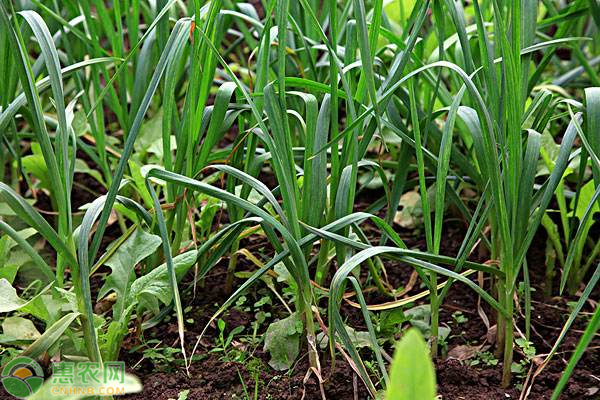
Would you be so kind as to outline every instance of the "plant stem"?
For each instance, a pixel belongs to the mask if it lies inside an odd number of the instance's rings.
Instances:
[[[501,268],[506,273],[499,292],[499,297],[503,297],[504,301],[503,307],[506,311],[506,317],[501,317],[502,328],[499,323],[498,330],[498,334],[503,333],[502,342],[499,335],[498,339],[499,343],[503,343],[503,364],[502,387],[506,388],[510,385],[511,377],[511,369],[513,357],[513,345],[514,329],[513,320],[514,304],[513,300],[514,294],[513,262],[510,258],[505,256],[501,263]]]
[[[326,277],[328,273],[330,264],[328,259],[328,255],[330,246],[329,245],[329,241],[322,239],[320,243],[320,247],[315,275],[315,280],[318,285],[323,285]]]
[[[549,239],[546,246],[546,255],[545,259],[546,267],[545,274],[544,297],[549,298],[552,294],[554,273],[554,269],[556,264],[556,252],[552,243]]]
[[[239,240],[236,240],[233,244],[231,248],[231,255],[229,259],[227,270],[225,286],[224,289],[226,294],[229,295],[232,293],[233,288],[234,274],[236,269],[237,261],[237,252],[239,248]]]
[[[431,354],[433,358],[437,358],[438,354],[439,330],[439,302],[438,298],[437,281],[437,274],[432,273],[430,277],[431,281],[430,297],[431,311]]]
[[[511,378],[511,369],[513,358],[513,344],[514,330],[512,317],[508,318],[503,318],[504,322],[504,353],[503,364],[502,387],[506,388],[510,386]],[[512,316],[513,312],[513,290],[505,290],[505,305],[508,315]]]
[[[308,344],[309,364],[310,367],[318,370],[319,363],[318,360],[318,356],[316,348],[316,340],[315,327],[311,307],[312,305],[310,301],[306,301],[304,304],[304,311],[306,327],[306,332]]]

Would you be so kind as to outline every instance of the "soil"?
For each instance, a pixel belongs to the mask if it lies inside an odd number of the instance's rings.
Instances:
[[[176,399],[182,391],[188,391],[188,399],[254,398],[255,384],[258,399],[309,399],[321,399],[320,388],[314,374],[304,384],[304,379],[308,366],[307,358],[301,358],[290,371],[278,372],[268,366],[268,355],[262,351],[262,345],[251,345],[234,340],[232,345],[244,350],[251,357],[241,362],[229,359],[221,352],[213,351],[219,335],[214,323],[200,343],[188,375],[182,366],[165,365],[161,367],[141,358],[140,352],[135,349],[136,341],[126,344],[121,356],[129,366],[138,365],[131,370],[144,382],[144,392],[126,397],[130,399]],[[507,390],[500,388],[502,361],[498,359],[495,366],[488,366],[481,362],[474,365],[474,357],[467,357],[473,347],[483,346],[480,350],[493,352],[494,348],[488,344],[494,340],[494,313],[482,302],[481,307],[492,327],[489,331],[477,311],[478,299],[474,292],[456,283],[448,293],[441,311],[440,324],[452,328],[442,355],[436,362],[438,392],[442,399],[490,400],[495,399],[519,399],[521,392],[520,388],[528,371],[514,376],[512,388]],[[545,234],[539,233],[535,240],[528,255],[529,267],[533,286],[532,341],[540,360],[548,353],[569,314],[569,302],[577,299],[570,296],[543,298]],[[203,287],[198,287],[194,298],[189,283],[183,297],[184,307],[192,307],[186,316],[195,321],[188,327],[187,340],[193,342],[207,322],[209,317],[227,297],[224,288],[227,260],[223,260],[204,278]],[[576,399],[600,399],[600,339],[597,335],[583,356],[563,393],[563,398]],[[586,325],[586,318],[578,318],[565,338],[559,352],[535,380],[527,397],[532,400],[549,399]],[[321,361],[326,399],[367,399],[367,392],[348,364],[338,355],[333,372],[326,354]],[[447,223],[442,253],[452,255],[458,251],[465,230],[464,223],[453,219]],[[144,337],[160,340],[161,346],[179,347],[176,324],[173,318],[167,327],[164,323],[144,333]],[[235,307],[223,316],[227,332],[239,325],[249,327],[255,319],[253,313]],[[408,266],[397,263],[386,263],[388,281],[396,287],[406,285],[412,272]],[[358,330],[365,330],[364,322],[358,310],[344,304],[343,311],[349,324]],[[239,246],[250,248],[255,255],[259,248],[263,255],[272,253],[271,247],[259,238],[251,237]],[[424,248],[424,242],[411,232],[396,226],[398,232],[411,248]],[[263,285],[256,285],[246,294],[253,302],[266,292]],[[287,314],[281,305],[274,304],[269,310],[274,317],[283,317]],[[390,300],[374,293],[368,293],[366,299],[369,304]],[[255,267],[240,258],[237,271],[254,271]],[[453,315],[460,311],[467,321],[458,323]],[[472,260],[485,261],[486,253],[481,251]],[[524,356],[519,350],[515,350],[515,361],[521,361]],[[596,288],[591,298],[600,299],[600,288]],[[518,320],[518,328],[524,333],[524,318]],[[368,193],[364,204],[371,204],[373,193]],[[189,357],[193,343],[187,343],[186,348]],[[587,304],[582,311],[589,313],[593,308]],[[414,294],[420,290],[417,284],[409,294]],[[260,327],[258,335],[264,332],[265,327]],[[374,238],[379,233],[373,230]]]
[[[320,385],[314,374],[305,381],[308,364],[306,357],[301,357],[290,371],[276,371],[268,365],[269,357],[262,349],[262,344],[246,340],[257,311],[234,307],[221,317],[226,323],[225,335],[237,326],[246,326],[245,336],[235,338],[228,353],[215,350],[219,336],[215,323],[210,326],[195,352],[192,351],[196,340],[209,318],[228,297],[225,288],[227,259],[222,259],[194,289],[193,277],[187,277],[181,285],[183,292],[182,300],[186,313],[186,355],[194,354],[194,360],[187,375],[179,353],[167,358],[143,358],[140,345],[149,341],[159,348],[179,348],[177,326],[174,316],[139,334],[134,330],[123,345],[120,357],[144,383],[143,392],[125,397],[129,399],[177,399],[180,394],[187,393],[187,399],[213,399],[254,398],[255,388],[258,399],[321,399]],[[493,346],[487,348],[494,337],[477,312],[478,299],[474,292],[456,283],[448,293],[441,310],[440,325],[451,328],[440,358],[435,362],[439,396],[443,399],[467,399],[472,400],[519,399],[521,385],[528,371],[513,378],[513,389],[501,389],[501,360],[493,367],[480,362],[473,366],[474,358],[463,355],[475,347],[494,352]],[[545,234],[540,232],[531,247],[528,257],[531,280],[534,290],[532,294],[533,306],[531,340],[540,356],[548,353],[570,312],[568,302],[578,299],[568,296],[544,298],[545,267],[544,262]],[[333,370],[327,351],[321,351],[321,371],[326,399],[368,399],[366,388],[338,353]],[[600,399],[600,338],[598,334],[580,361],[563,394],[564,399]],[[584,318],[578,318],[561,345],[560,352],[535,380],[527,399],[549,399],[588,321]],[[441,254],[455,255],[461,243],[466,227],[460,219],[452,218],[445,224]],[[386,262],[387,281],[394,287],[407,286],[413,270],[409,266],[398,262]],[[240,246],[266,258],[274,253],[272,247],[260,237],[251,237],[243,240]],[[395,226],[396,230],[410,248],[426,248],[422,234]],[[358,330],[366,330],[361,312],[345,304],[342,309],[348,324]],[[383,194],[377,191],[365,191],[360,194],[357,209],[365,209]],[[252,304],[266,294],[274,298],[263,283],[252,287],[246,295]],[[287,316],[285,308],[275,300],[263,310],[271,313],[270,320]],[[91,193],[74,189],[73,209],[90,201]],[[82,184],[101,194],[105,191],[86,175],[79,177]],[[390,300],[374,292],[365,295],[368,305]],[[254,271],[256,267],[240,256],[237,271]],[[119,234],[116,224],[107,230],[103,248]],[[52,210],[48,200],[42,192],[35,205],[43,210]],[[371,224],[366,230],[374,244],[380,235],[375,226]],[[480,305],[493,328],[495,316],[485,303]],[[261,172],[261,180],[271,187],[275,186],[273,176]],[[482,262],[487,260],[486,252],[477,252],[472,260]],[[454,316],[460,311],[467,321],[458,324]],[[93,291],[102,285],[97,275],[92,282]],[[600,288],[596,288],[590,299],[600,299]],[[257,329],[258,337],[264,333],[267,322]],[[422,290],[417,283],[407,296]],[[518,328],[524,332],[524,319],[519,317]],[[515,361],[523,360],[523,355],[516,349]],[[589,314],[593,308],[588,304],[582,311]],[[555,277],[553,285],[556,291],[559,277]],[[235,288],[243,281],[236,278]],[[246,356],[242,361],[238,358],[241,353]],[[489,290],[489,280],[483,284]],[[386,349],[390,355],[394,349]],[[383,217],[384,210],[377,213]],[[148,350],[152,344],[142,348]]]
[[[304,375],[308,367],[308,362],[304,360],[297,364],[295,369],[288,373],[279,375],[270,371],[262,371],[258,373],[250,373],[246,367],[236,362],[223,361],[216,356],[212,355],[196,363],[190,370],[190,377],[183,371],[161,373],[155,373],[147,377],[143,393],[127,396],[130,399],[176,399],[183,390],[189,390],[187,399],[220,399],[245,398],[245,390],[252,399],[254,395],[255,382],[258,382],[258,399],[300,399],[304,393],[306,399],[321,399],[318,383],[314,376],[304,383]],[[334,374],[328,378],[324,385],[327,398],[336,399],[352,399],[354,395],[352,371],[346,362],[336,366]],[[358,398],[366,398],[366,390],[358,388]],[[329,375],[330,369],[324,367],[323,372]]]
[[[230,355],[213,351],[218,337],[218,331],[213,323],[203,338],[194,356],[197,360],[192,364],[188,375],[183,366],[164,365],[160,367],[150,360],[141,360],[141,352],[134,347],[140,343],[135,340],[124,344],[121,358],[130,366],[139,365],[130,371],[139,377],[144,384],[144,392],[125,397],[129,399],[176,399],[182,391],[189,390],[187,399],[219,399],[246,398],[245,391],[253,398],[256,384],[258,399],[300,399],[304,393],[306,399],[321,399],[318,379],[313,374],[305,382],[305,376],[308,369],[308,359],[302,356],[292,367],[291,371],[277,371],[268,366],[269,355],[262,350],[262,344],[255,346],[233,340],[232,347],[242,349],[251,355],[242,362],[229,360]],[[183,306],[191,306],[192,310],[185,316],[194,320],[193,325],[188,325],[186,351],[188,355],[192,354],[195,339],[209,322],[209,318],[228,297],[225,292],[226,260],[220,262],[205,278],[203,287],[198,287],[194,298],[192,289],[184,291]],[[361,383],[353,383],[354,375],[350,367],[345,361],[337,359],[333,371],[328,359],[321,359],[323,386],[328,399],[353,399],[355,392],[359,399],[367,398],[367,391]],[[145,339],[160,340],[161,346],[179,347],[176,321],[165,327],[164,323],[144,333]],[[222,316],[228,331],[237,326],[249,327],[254,319],[254,313],[235,307]],[[255,249],[261,247],[263,252],[271,253],[270,245],[251,237],[242,242],[241,247]],[[286,311],[280,304],[267,309],[276,317],[286,317]],[[253,300],[259,298],[263,291],[257,287],[249,290],[246,295]],[[239,259],[238,270],[249,270],[254,269],[245,260]],[[241,280],[234,283],[239,286]]]

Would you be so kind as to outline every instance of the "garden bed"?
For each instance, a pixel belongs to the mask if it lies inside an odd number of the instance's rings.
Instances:
[[[138,365],[130,370],[144,382],[144,392],[126,397],[132,399],[176,399],[180,393],[188,393],[188,399],[204,399],[253,398],[256,386],[259,399],[298,399],[304,392],[307,399],[321,399],[321,393],[317,378],[313,376],[303,382],[309,366],[306,357],[299,359],[292,370],[281,373],[267,366],[269,357],[260,347],[243,350],[250,356],[248,361],[230,361],[220,352],[213,352],[218,342],[218,330],[214,322],[195,353],[198,360],[193,363],[188,376],[184,367],[171,362],[162,368],[149,360],[140,361],[139,351],[128,351],[132,344],[123,348],[122,355],[129,365]],[[477,295],[460,284],[455,284],[449,292],[441,313],[441,323],[451,328],[445,357],[435,362],[439,393],[445,399],[460,400],[519,399],[522,393],[518,388],[508,389],[501,388],[501,362],[496,359],[483,361],[473,351],[481,345],[489,344],[487,329],[477,312]],[[534,291],[531,340],[539,356],[537,363],[549,351],[570,313],[569,303],[577,298],[559,297],[543,298],[543,286],[537,285]],[[195,299],[189,286],[182,302],[192,307],[188,315],[194,322],[188,328],[188,345],[191,353],[194,339],[202,330],[209,318],[228,297],[224,292],[227,258],[206,277],[203,288],[198,286]],[[566,399],[587,399],[600,398],[599,366],[600,362],[600,337],[596,337],[583,357],[564,392]],[[367,394],[360,380],[338,353],[333,375],[330,366],[330,360],[325,353],[321,363],[324,382],[323,386],[327,399],[365,399]],[[569,353],[576,345],[587,321],[584,316],[579,318],[565,338],[561,353],[536,377],[528,398],[534,400],[549,399],[564,369]],[[144,333],[146,339],[160,340],[160,347],[178,348],[177,323],[172,324],[155,328]],[[532,247],[529,258],[532,281],[542,282],[545,270],[541,245],[545,240],[545,234],[539,234]],[[248,327],[254,319],[254,313],[232,309],[223,316],[228,332],[239,326]],[[409,282],[412,268],[395,264],[387,267],[388,280],[400,287]],[[367,330],[359,312],[354,307],[344,306],[350,325],[358,330]],[[450,254],[457,251],[460,244],[460,229],[451,229],[444,249]],[[270,246],[259,239],[257,243],[249,241],[248,248],[257,249]],[[515,384],[521,385],[529,372],[527,368],[515,378]],[[285,316],[285,309],[277,304],[272,309],[272,314]],[[387,300],[377,295],[366,298],[373,304]],[[492,325],[494,317],[487,305],[482,306]],[[241,263],[240,269],[254,269],[251,263]],[[465,321],[460,323],[453,317],[458,311]],[[256,301],[256,289],[246,295]],[[591,296],[600,297],[600,287]],[[418,239],[412,244],[418,247],[423,245]],[[499,364],[486,366],[485,361]]]

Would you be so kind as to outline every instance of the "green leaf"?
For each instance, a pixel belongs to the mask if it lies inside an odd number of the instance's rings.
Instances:
[[[0,279],[0,313],[7,313],[21,309],[26,312],[32,312],[30,305],[34,302],[34,300],[48,289],[49,289],[51,285],[48,286],[41,291],[33,298],[28,301],[22,299],[17,295],[16,291],[12,286],[8,280],[4,279]]]
[[[600,128],[600,87],[585,88],[586,116],[585,115],[586,124],[586,130],[585,135],[588,140],[590,149],[588,151],[597,157],[600,157],[600,136],[598,132]],[[592,7],[594,19],[597,25],[600,18],[600,4],[596,1],[589,1],[590,4],[595,3]],[[594,181],[598,187],[600,185],[600,166],[593,162],[592,167]]]
[[[13,283],[17,273],[20,267],[20,265],[12,264],[6,264],[1,268],[0,269],[0,279],[5,279],[9,281],[11,283]]]
[[[594,204],[590,204],[594,195],[595,189],[594,181],[592,179],[582,187],[580,191],[579,200],[577,203],[577,207],[574,212],[576,217],[580,220],[582,219],[585,213],[588,206],[591,206],[590,213],[589,217],[592,217],[594,213],[600,212],[600,207],[598,203]],[[594,223],[593,218],[589,218],[586,223],[590,225]],[[575,203],[575,199],[573,199],[571,203],[571,207],[574,207]]]
[[[78,311],[66,315],[56,322],[50,327],[27,348],[21,355],[30,357],[31,358],[37,358],[53,346],[61,337],[67,329],[79,315]]]
[[[40,146],[36,143],[32,143],[31,149],[33,154],[26,156],[21,159],[23,167],[27,173],[28,173],[39,179],[41,187],[50,190],[51,184],[50,177],[48,173],[48,168],[44,158],[41,152]]]
[[[428,348],[423,338],[417,329],[411,328],[404,335],[396,347],[395,352],[390,371],[390,384],[386,392],[385,398],[389,400],[433,400],[436,396],[436,382],[433,364],[430,358]]]
[[[134,144],[134,149],[137,155],[142,160],[148,152],[154,154],[160,159],[163,159],[162,134],[162,126],[163,112],[161,108],[153,117],[142,123],[138,139]]]
[[[117,317],[121,316],[126,306],[125,300],[127,297],[127,293],[135,277],[134,269],[137,264],[150,255],[154,253],[161,243],[160,237],[146,232],[142,229],[138,228],[119,248],[109,260],[105,264],[111,268],[112,272],[107,278],[99,293],[100,299],[113,290],[117,295],[117,300],[113,308],[113,315]]]
[[[384,10],[392,25],[392,26],[396,27],[399,32],[407,21],[416,3],[416,0],[388,0],[383,2],[385,3]]]
[[[76,159],[75,162],[74,168],[74,172],[79,173],[81,173],[89,175],[103,185],[105,185],[105,183],[100,172],[96,169],[90,168],[88,164],[83,160],[79,159]]]
[[[365,348],[371,346],[371,342],[370,335],[368,331],[358,331],[353,328],[349,326],[345,325],[345,329],[349,338],[355,348]],[[322,332],[317,335],[317,342],[321,348],[325,348],[328,344],[330,338]]]
[[[3,333],[0,337],[0,342],[12,341],[16,340],[21,341],[34,340],[38,339],[41,335],[40,333],[34,325],[31,320],[22,317],[14,316],[5,319],[2,324]]]
[[[138,302],[138,309],[150,310],[156,314],[159,312],[159,301],[165,304],[169,304],[172,299],[172,292],[169,279],[169,275],[166,263],[154,269],[147,274],[135,280],[131,286],[130,293],[126,305],[131,306],[134,302]],[[178,280],[182,278],[189,269],[196,261],[197,251],[191,250],[173,258],[173,264]]]
[[[264,351],[269,351],[271,358],[268,364],[276,370],[280,371],[289,369],[299,354],[300,336],[303,329],[302,321],[300,317],[296,312],[288,317],[277,321],[270,324],[265,334]]]
[[[284,282],[288,285],[293,289],[295,290],[297,287],[296,283],[283,262],[279,262],[274,266],[273,270],[277,275],[277,282]]]
[[[71,125],[74,132],[77,137],[81,137],[89,131],[89,126],[86,115],[84,111],[79,110],[74,113],[73,121],[72,121]]]
[[[25,229],[17,231],[18,236],[24,240],[28,239],[37,233],[37,231],[33,228],[25,228]],[[17,245],[17,242],[16,242],[8,237],[6,237],[7,240],[6,247],[3,249],[8,251],[10,250]]]
[[[48,281],[54,281],[54,275],[51,269],[38,253],[26,240],[38,232],[33,228],[27,228],[17,232],[11,226],[0,220],[0,232],[5,233],[0,239],[0,278],[5,278],[11,283],[13,282],[19,269],[32,260],[38,267]],[[35,273],[39,271],[37,271],[28,271]]]

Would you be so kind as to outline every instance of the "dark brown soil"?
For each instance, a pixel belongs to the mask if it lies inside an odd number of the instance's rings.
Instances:
[[[262,351],[262,343],[254,347],[234,340],[233,347],[243,348],[247,358],[242,362],[230,360],[231,355],[211,352],[217,342],[218,332],[213,323],[201,341],[194,356],[197,360],[192,364],[188,376],[183,366],[165,365],[158,369],[150,360],[141,360],[141,353],[133,347],[140,343],[135,340],[125,344],[121,356],[129,366],[138,365],[132,372],[142,379],[144,392],[126,397],[130,399],[175,399],[184,390],[189,390],[187,399],[218,399],[245,398],[245,390],[250,398],[254,398],[254,389],[258,394],[257,399],[300,399],[305,392],[306,399],[321,399],[320,388],[317,378],[312,374],[305,383],[304,378],[308,369],[308,359],[302,356],[289,371],[276,371],[268,365],[269,356]],[[208,322],[210,317],[227,298],[224,287],[226,273],[225,262],[221,262],[205,278],[204,287],[197,287],[195,299],[189,286],[184,295],[184,306],[194,307],[185,317],[194,319],[194,325],[188,326],[186,352],[190,356],[196,338]],[[357,382],[355,388],[353,372],[346,362],[338,358],[332,372],[329,360],[323,358],[321,362],[323,385],[327,399],[353,399],[355,391],[358,398],[367,398],[367,392],[363,385]],[[145,332],[144,339],[159,339],[162,346],[179,347],[176,323],[164,324]],[[246,326],[248,331],[254,318],[254,314],[235,307],[222,316],[228,330],[238,326]],[[271,253],[270,245],[252,237],[241,242],[241,247]],[[285,308],[275,303],[269,310],[276,317],[285,317]],[[247,296],[253,300],[260,297],[261,289],[257,287],[250,290]],[[250,270],[255,269],[241,258],[237,270]]]
[[[134,332],[126,339],[120,357],[144,383],[143,393],[126,396],[130,399],[177,399],[180,393],[187,391],[187,399],[211,399],[254,398],[255,389],[258,399],[300,399],[304,394],[306,399],[321,399],[320,387],[314,375],[304,382],[308,366],[307,357],[301,357],[290,371],[277,372],[268,365],[269,356],[262,351],[262,343],[252,344],[236,337],[230,348],[244,351],[214,352],[219,337],[215,324],[211,325],[197,349],[188,376],[178,353],[162,363],[144,358],[139,346],[153,339],[151,347],[179,349],[177,326],[172,314],[169,319],[141,333]],[[444,400],[465,399],[473,400],[518,399],[526,372],[514,378],[512,389],[501,389],[501,360],[494,366],[472,365],[474,358],[456,359],[458,346],[486,346],[493,338],[477,311],[478,296],[463,285],[455,284],[447,295],[441,311],[440,324],[452,329],[442,350],[442,357],[436,361],[438,392]],[[568,296],[548,298],[543,297],[545,235],[541,232],[534,242],[528,256],[531,280],[534,287],[531,340],[541,357],[548,353],[570,312],[568,302],[577,298]],[[197,287],[194,294],[192,277],[186,278],[182,285],[184,307],[189,307],[185,317],[194,321],[186,325],[186,352],[189,358],[196,340],[209,318],[228,297],[224,290],[227,259],[223,259]],[[563,399],[600,399],[600,340],[597,336],[579,363],[563,395]],[[321,361],[324,392],[328,399],[367,399],[367,392],[348,364],[338,354],[334,371],[330,366],[327,351],[323,351]],[[528,399],[549,399],[586,324],[585,317],[575,322],[554,359],[533,383]],[[446,223],[441,254],[455,255],[461,243],[466,228],[461,220],[453,219]],[[226,333],[237,326],[246,326],[243,335],[248,336],[255,317],[253,312],[234,307],[221,317],[226,322]],[[388,282],[394,287],[406,286],[413,271],[410,266],[397,262],[387,262],[386,269]],[[252,237],[243,240],[240,247],[266,259],[273,254],[273,248],[260,237]],[[422,235],[396,226],[396,230],[411,248],[426,248]],[[342,309],[349,324],[358,330],[366,330],[361,312],[345,304]],[[260,282],[246,294],[251,304],[270,292]],[[376,201],[380,193],[363,192],[357,208],[362,209]],[[286,310],[274,300],[272,305],[264,309],[272,314],[271,319],[286,317]],[[375,292],[370,292],[366,294],[367,303],[375,304],[391,300]],[[240,256],[237,271],[255,271],[255,267]],[[365,230],[374,244],[379,240],[379,231],[372,225]],[[490,307],[482,303],[483,311],[493,327],[495,316]],[[119,236],[116,224],[108,228],[106,237],[110,239]],[[78,194],[73,203],[87,203],[86,194]],[[467,321],[458,324],[453,315],[461,312]],[[486,261],[486,252],[479,252],[472,260]],[[270,186],[274,186],[271,175],[260,178]],[[595,300],[600,299],[600,287],[590,297]],[[407,295],[415,294],[421,290],[418,283]],[[266,324],[259,327],[257,336],[264,334]],[[524,331],[524,323],[521,317],[518,322],[519,330]],[[514,355],[517,362],[524,356],[517,350]],[[102,282],[94,280],[91,285],[96,289]],[[96,190],[103,193],[102,188],[85,182]],[[38,201],[38,206],[49,206],[48,202]],[[583,311],[588,313],[593,309],[587,304]],[[489,281],[485,280],[483,285],[489,290]],[[480,350],[494,351],[494,346]],[[243,282],[237,279],[234,288]]]
[[[304,391],[305,399],[321,399],[320,388],[314,376],[304,384],[303,379],[308,367],[306,358],[301,358],[291,371],[280,373],[268,367],[268,356],[262,352],[262,343],[254,348],[241,344],[251,356],[243,362],[229,360],[220,353],[212,352],[218,332],[212,327],[203,339],[196,354],[198,360],[194,362],[187,376],[183,367],[171,367],[171,371],[159,371],[149,361],[143,361],[132,372],[139,376],[144,384],[144,392],[127,397],[133,399],[175,399],[183,390],[189,390],[188,399],[254,398],[255,384],[259,399],[300,399]],[[455,284],[449,292],[441,311],[440,325],[450,327],[452,331],[443,350],[444,357],[436,361],[438,392],[444,399],[518,399],[521,394],[520,387],[527,372],[513,379],[513,388],[504,391],[500,386],[502,362],[498,361],[496,366],[471,365],[473,358],[460,360],[455,356],[459,346],[479,346],[493,340],[477,311],[477,296],[463,285]],[[569,313],[568,302],[577,299],[567,297],[543,299],[544,262],[543,249],[545,237],[541,234],[535,240],[529,255],[531,279],[534,285],[531,340],[541,357],[549,351]],[[208,318],[227,297],[224,292],[225,268],[223,262],[206,276],[203,288],[197,288],[196,298],[184,295],[184,306],[193,306],[189,314],[194,320],[194,325],[189,327],[186,340],[193,341],[207,322]],[[562,397],[572,399],[599,399],[600,375],[600,339],[596,338],[580,362]],[[549,399],[586,324],[586,320],[580,318],[574,325],[561,346],[561,351],[534,381],[527,399]],[[325,394],[328,399],[368,399],[366,391],[349,366],[339,356],[332,375],[327,358],[322,360]],[[461,242],[464,229],[460,221],[447,223],[448,232],[444,236],[443,254],[455,254]],[[172,322],[168,327],[163,324],[144,333],[146,339],[153,337],[163,340],[161,345],[178,347],[176,325]],[[400,263],[386,264],[389,282],[397,286],[406,285],[412,271],[409,267]],[[223,317],[228,330],[240,325],[249,327],[254,319],[253,314],[233,308]],[[365,329],[361,314],[347,305],[342,308],[350,324],[361,331]],[[259,239],[251,239],[241,245],[269,253],[273,250]],[[401,235],[412,247],[423,248],[425,243],[396,227]],[[124,350],[121,355],[131,367],[141,359],[140,352],[129,353]],[[371,304],[390,300],[380,295],[367,294],[367,302]],[[495,317],[489,307],[482,303],[482,308],[493,326]],[[286,316],[281,306],[273,305],[270,311],[276,316]],[[452,315],[459,311],[468,321],[458,324]],[[256,268],[241,260],[238,269],[250,271]],[[258,298],[259,284],[248,293],[249,298]],[[520,361],[524,356],[516,349],[515,360]],[[519,328],[524,331],[523,318],[518,321]],[[484,262],[485,253],[474,258]],[[598,288],[592,298],[600,298]],[[416,286],[410,294],[420,290]],[[592,308],[587,306],[584,311],[589,312]]]
[[[211,355],[206,358],[195,363],[190,370],[189,378],[183,369],[172,372],[165,372],[154,373],[144,379],[144,392],[126,397],[130,399],[176,399],[183,390],[189,390],[187,399],[219,399],[246,398],[245,394],[246,390],[249,398],[254,398],[254,391],[256,386],[259,399],[300,399],[304,393],[307,399],[321,399],[318,383],[314,376],[304,383],[304,376],[308,368],[308,364],[305,359],[298,363],[295,368],[287,373],[277,374],[269,368],[258,372],[249,372],[246,366],[236,362],[224,361],[215,355]],[[350,399],[354,397],[352,371],[346,363],[337,363],[333,376],[329,376],[330,368],[324,368],[323,372],[329,377],[324,384],[324,389],[328,399]],[[357,395],[361,398],[366,398],[365,390],[359,385]]]

